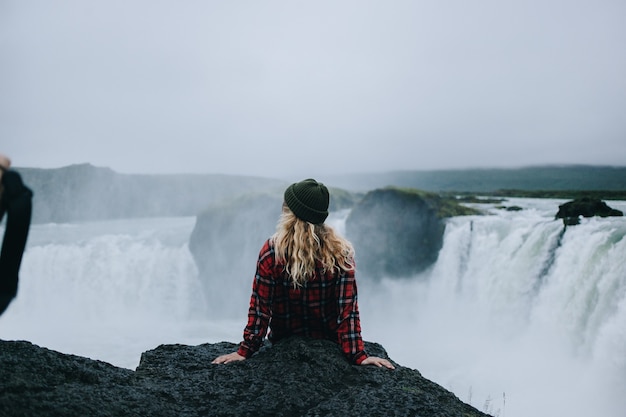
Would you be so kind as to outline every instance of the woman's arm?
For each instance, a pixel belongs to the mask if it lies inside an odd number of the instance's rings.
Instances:
[[[357,295],[357,287],[353,269],[349,271],[344,271],[339,283],[337,298],[339,316],[337,320],[339,325],[337,329],[338,341],[345,355],[355,364],[359,364],[368,356],[365,351],[361,335],[360,317],[358,308]]]
[[[386,359],[372,356],[368,356],[364,349],[364,345],[361,334],[360,317],[357,299],[357,288],[353,270],[351,271],[346,271],[345,276],[340,282],[338,302],[340,312],[338,333],[339,341],[344,352],[355,364],[362,365],[372,365],[392,369],[396,368]]]
[[[273,249],[267,241],[261,250],[257,263],[257,267],[252,292],[248,314],[248,322],[244,330],[243,340],[240,345],[237,351],[230,354],[220,356],[211,362],[215,364],[226,363],[243,360],[250,357],[262,346],[264,337],[266,335],[271,317],[271,307],[274,291],[274,281],[273,277],[274,255]]]

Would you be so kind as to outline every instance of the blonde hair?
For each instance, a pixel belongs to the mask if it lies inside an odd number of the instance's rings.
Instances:
[[[275,254],[278,261],[285,264],[285,270],[295,287],[301,286],[314,276],[317,262],[320,262],[324,271],[337,270],[336,272],[353,270],[355,268],[354,261],[354,251],[350,242],[336,233],[333,228],[325,224],[314,225],[296,217],[290,209],[284,205],[282,214],[278,222],[276,233],[272,237],[274,244]]]

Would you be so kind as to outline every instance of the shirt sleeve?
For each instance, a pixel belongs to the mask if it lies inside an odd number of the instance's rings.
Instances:
[[[364,344],[361,335],[360,317],[358,307],[356,282],[353,269],[344,273],[340,278],[338,301],[339,312],[337,333],[339,343],[345,355],[355,364],[359,364],[368,357],[364,349]]]
[[[243,339],[238,349],[238,353],[242,356],[248,358],[258,351],[262,345],[270,323],[272,310],[271,308],[275,285],[275,281],[273,277],[274,255],[273,249],[267,240],[260,252],[257,264],[248,314],[248,321],[243,334]]]

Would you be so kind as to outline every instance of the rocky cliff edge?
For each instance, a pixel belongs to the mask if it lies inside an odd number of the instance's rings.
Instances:
[[[143,353],[137,370],[118,368],[107,363],[45,349],[24,341],[0,341],[0,415],[5,416],[313,416],[391,416],[466,417],[486,415],[460,400],[442,387],[422,377],[418,371],[397,365],[395,370],[350,365],[334,343],[321,340],[293,338],[262,350],[250,360],[224,365],[211,365],[211,360],[219,355],[233,351],[237,345],[226,342],[194,346],[180,345],[164,345]],[[382,346],[366,341],[366,347],[372,355],[388,357]]]

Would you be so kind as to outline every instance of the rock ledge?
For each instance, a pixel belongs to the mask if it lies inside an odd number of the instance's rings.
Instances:
[[[107,363],[53,351],[20,341],[0,341],[0,408],[2,416],[246,416],[446,416],[486,416],[438,385],[422,377],[418,371],[397,365],[396,371],[371,367],[353,366],[346,361],[336,345],[329,341],[293,338],[262,350],[250,360],[226,365],[211,365],[211,360],[218,355],[233,351],[236,345],[226,342],[194,346],[178,345],[163,345],[143,353],[136,371],[116,367]],[[378,344],[366,342],[366,347],[372,355],[387,357],[385,350]]]

